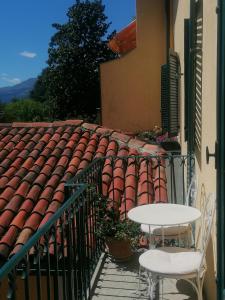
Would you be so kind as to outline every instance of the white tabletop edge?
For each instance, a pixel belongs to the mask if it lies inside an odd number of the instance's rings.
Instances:
[[[179,204],[148,204],[146,205],[138,206],[131,209],[128,213],[128,218],[137,223],[143,224],[151,226],[177,226],[189,223],[193,223],[201,217],[201,211],[196,208]],[[172,214],[164,214],[168,209],[172,210]],[[182,212],[184,214],[184,218],[182,221]],[[178,221],[174,221],[174,219],[177,220]],[[163,213],[163,215],[159,214]]]

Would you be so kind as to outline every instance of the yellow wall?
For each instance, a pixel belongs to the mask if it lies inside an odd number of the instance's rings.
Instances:
[[[208,166],[206,163],[206,146],[209,146],[210,152],[214,152],[214,146],[216,139],[216,80],[217,72],[216,68],[217,58],[217,17],[216,12],[217,0],[203,0],[203,58],[202,81],[202,130],[201,153],[200,161],[196,161],[196,170],[199,180],[199,190],[205,190],[206,195],[210,192],[216,192],[216,172],[214,166],[214,159],[211,160]],[[184,19],[189,17],[190,2],[186,0],[174,0],[174,8],[173,12],[174,16],[174,40],[175,50],[180,56],[182,74],[184,72]],[[205,285],[206,299],[211,300],[216,298],[215,266],[216,256],[216,231],[214,226],[212,237],[212,240],[209,245],[207,259],[208,269],[205,281]],[[180,139],[183,153],[186,153],[187,149],[187,145],[184,141],[184,79],[182,76],[181,85],[181,128]]]
[[[160,84],[161,80],[160,75],[161,70],[160,66],[166,62],[166,36],[164,0],[137,0],[137,48],[120,58],[103,64],[101,66],[102,117],[102,125],[111,128],[118,128],[122,130],[135,132],[152,129],[154,125],[160,125],[161,121],[160,112]]]

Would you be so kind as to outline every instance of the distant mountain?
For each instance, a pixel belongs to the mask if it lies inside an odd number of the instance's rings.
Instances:
[[[5,103],[9,102],[14,98],[24,98],[28,97],[31,91],[32,90],[37,79],[35,78],[31,78],[18,84],[13,86],[4,87],[0,88],[0,100]]]

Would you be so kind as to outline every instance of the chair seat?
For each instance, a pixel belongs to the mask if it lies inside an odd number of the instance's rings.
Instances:
[[[163,236],[161,235],[168,236],[175,236],[184,234],[188,232],[191,228],[190,224],[183,224],[185,225],[175,226],[150,226],[150,230],[152,235]],[[149,225],[141,224],[141,230],[144,232],[149,234]]]
[[[159,275],[162,274],[165,278],[167,274],[170,277],[176,277],[180,275],[187,275],[196,274],[200,268],[202,257],[202,253],[199,251],[194,251],[190,249],[175,247],[167,247],[165,248],[155,249],[149,250],[144,253],[139,257],[139,261],[140,265],[149,271],[155,273]]]

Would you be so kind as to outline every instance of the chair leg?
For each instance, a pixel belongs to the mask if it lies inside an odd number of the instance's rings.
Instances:
[[[138,279],[138,291],[140,294],[140,287],[141,273],[141,266],[139,265]]]
[[[198,296],[198,300],[203,300],[202,292],[203,288],[204,276],[206,274],[203,274],[202,278],[198,277],[197,276],[196,283],[197,281]]]
[[[162,293],[161,299],[163,300],[164,289],[163,282],[164,284],[164,279],[163,278],[161,279],[162,283],[161,281],[162,288],[161,295]]]

